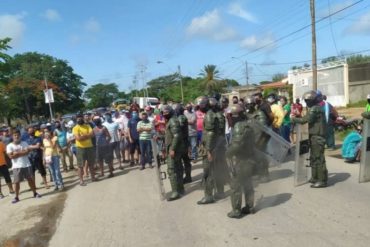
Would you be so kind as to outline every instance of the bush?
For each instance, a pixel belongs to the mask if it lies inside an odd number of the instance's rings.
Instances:
[[[355,103],[350,102],[347,106],[348,107],[361,107],[365,108],[365,107],[367,103],[367,101],[365,100],[360,100],[362,101],[354,102]]]

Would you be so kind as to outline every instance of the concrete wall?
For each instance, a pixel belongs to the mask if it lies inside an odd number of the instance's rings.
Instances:
[[[349,82],[349,99],[350,103],[355,103],[362,100],[366,100],[367,95],[370,94],[370,80],[365,80],[367,81],[363,81]]]

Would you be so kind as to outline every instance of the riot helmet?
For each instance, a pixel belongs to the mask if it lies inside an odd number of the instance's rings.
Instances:
[[[230,111],[231,109],[231,116],[233,127],[237,122],[242,121],[246,119],[245,109],[242,105],[238,104],[234,104],[233,106],[232,104]]]
[[[318,99],[320,99],[320,95],[318,95],[317,91],[311,90],[303,94],[303,98],[305,101],[308,108],[309,106],[309,108],[313,106],[318,103]]]
[[[184,114],[184,110],[185,110],[182,104],[180,103],[176,103],[172,105],[172,107],[176,116],[182,115]]]
[[[164,118],[169,119],[174,115],[174,111],[172,107],[168,105],[164,105],[162,108],[162,110]]]
[[[246,111],[249,113],[253,113],[255,111],[256,101],[255,103],[255,99],[252,95],[252,97],[247,97],[244,99],[245,103]]]
[[[267,101],[271,104],[275,104],[277,102],[278,98],[278,96],[274,93],[270,93],[267,97]]]
[[[213,110],[217,110],[218,106],[218,102],[216,98],[211,97],[210,99],[209,97],[209,104],[211,109]]]
[[[198,109],[204,113],[206,113],[208,110],[210,106],[210,103],[208,97],[204,96],[201,96],[196,99],[196,105],[200,108]]]

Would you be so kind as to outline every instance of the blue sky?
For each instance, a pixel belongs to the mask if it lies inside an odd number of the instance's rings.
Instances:
[[[248,61],[249,81],[255,83],[270,79],[272,75],[279,72],[286,73],[289,68],[297,61],[311,60],[311,46],[310,27],[292,35],[288,35],[310,23],[309,0],[245,0],[233,1],[211,0],[111,0],[107,1],[99,0],[58,0],[1,0],[0,17],[0,39],[8,36],[13,38],[11,54],[33,51],[48,54],[68,61],[78,74],[82,76],[87,84],[116,82],[122,91],[133,88],[132,82],[135,74],[139,80],[138,87],[142,86],[144,81],[174,72],[180,64],[183,75],[197,76],[205,64],[216,64],[221,73],[221,77],[233,78],[241,83],[245,83],[245,70],[244,61]],[[353,4],[355,5],[317,24],[318,59],[343,53],[347,54],[370,49],[370,0],[363,0],[356,4],[357,0],[317,0],[316,5],[317,20],[321,18]],[[158,65],[157,61],[165,62]]]

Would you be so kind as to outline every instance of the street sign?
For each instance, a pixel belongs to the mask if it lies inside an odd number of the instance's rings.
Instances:
[[[360,167],[359,178],[359,182],[369,182],[370,180],[370,119],[368,119],[364,118],[364,121],[362,134],[363,138],[362,139],[361,152]]]
[[[44,92],[45,102],[46,104],[53,103],[54,103],[54,101],[53,90],[51,89],[45,89]]]

